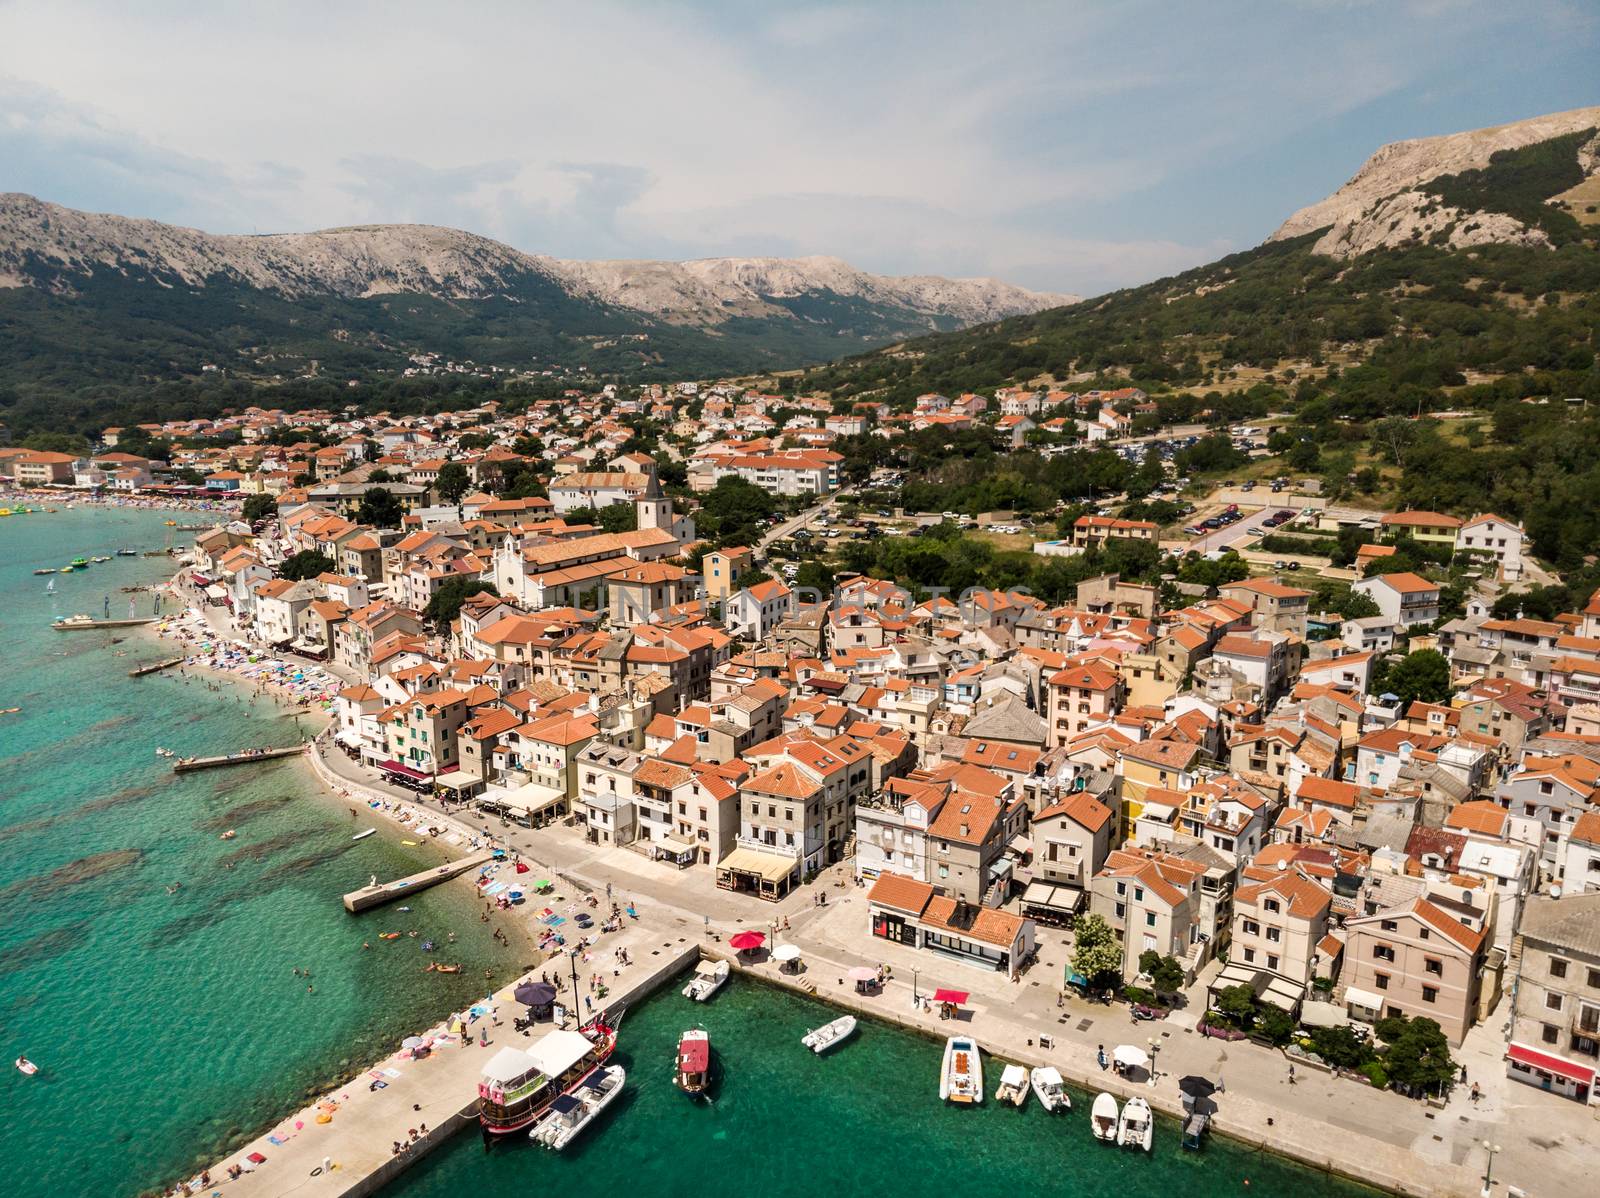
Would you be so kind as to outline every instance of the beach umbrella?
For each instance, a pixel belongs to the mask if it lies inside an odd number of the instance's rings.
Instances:
[[[426,1045],[426,1040],[420,1036],[413,1035],[406,1038],[401,1042],[404,1049],[413,1051]]]
[[[743,952],[758,949],[764,944],[766,937],[764,933],[755,931],[745,931],[736,934],[730,938],[729,943],[736,951]]]
[[[801,957],[802,951],[798,945],[792,944],[786,944],[777,947],[772,954],[773,958],[781,962],[796,960]]]
[[[861,966],[850,969],[847,976],[853,981],[859,982],[874,981],[878,975],[876,970],[870,967]]]
[[[1207,1077],[1196,1075],[1189,1075],[1181,1078],[1178,1083],[1179,1090],[1185,1094],[1198,1099],[1208,1098],[1217,1091],[1217,1086]]]
[[[934,992],[933,1001],[939,1003],[946,1003],[958,1006],[966,1004],[970,993],[949,989],[939,989]]]
[[[1148,1066],[1149,1056],[1144,1050],[1132,1045],[1120,1045],[1113,1051],[1113,1058],[1117,1063],[1125,1068],[1142,1068]]]
[[[541,1007],[550,1004],[557,994],[556,989],[545,982],[525,982],[518,985],[513,992],[513,998],[518,1002],[533,1007]]]

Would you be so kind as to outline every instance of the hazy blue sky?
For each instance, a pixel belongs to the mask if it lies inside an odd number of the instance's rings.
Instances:
[[[634,3],[228,3],[0,0],[0,186],[77,207],[157,218],[222,232],[293,231],[351,223],[417,221],[461,226],[564,258],[835,254],[878,272],[992,275],[1044,289],[1091,293],[1157,276],[1260,241],[1291,211],[1336,189],[1379,144],[1600,103],[1600,0],[1181,0],[1116,3]]]

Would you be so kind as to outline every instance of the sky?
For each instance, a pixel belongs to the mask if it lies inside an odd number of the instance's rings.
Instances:
[[[1162,276],[1260,242],[1291,212],[1334,191],[1378,145],[1600,103],[1600,0],[1167,0],[850,4],[732,0],[410,3],[0,0],[0,191],[20,191],[72,207],[162,220],[222,233],[285,232],[363,223],[420,222],[467,228],[531,252],[580,259],[834,254],[875,273],[995,277],[1041,290],[1089,295]]]

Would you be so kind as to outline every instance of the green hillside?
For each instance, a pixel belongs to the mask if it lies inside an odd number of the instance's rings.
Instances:
[[[955,395],[1017,384],[1077,391],[1137,384],[1157,400],[1162,420],[1221,419],[1287,411],[1294,422],[1275,434],[1256,474],[1318,474],[1326,494],[1469,513],[1490,510],[1525,521],[1539,553],[1561,564],[1577,564],[1600,546],[1600,227],[1545,202],[1583,179],[1575,154],[1592,130],[1494,156],[1487,168],[1432,180],[1425,190],[1452,208],[1512,215],[1547,234],[1550,246],[1494,245],[1452,249],[1447,228],[1431,240],[1341,260],[1312,252],[1320,233],[1264,245],[1182,274],[1071,306],[951,334],[928,336],[807,372],[795,385],[829,392],[839,403],[873,397],[905,411],[926,391]],[[933,502],[975,507],[1021,493],[1032,503],[1082,496],[1088,468],[1108,470],[1104,491],[1123,487],[1130,469],[1107,454],[1079,454],[1047,460],[1025,451],[986,465],[975,480],[971,451],[959,460],[911,462],[907,487]],[[1199,478],[1236,475],[1244,463],[1223,444],[1217,453],[1179,455],[1181,468]],[[1418,422],[1409,417],[1465,409],[1468,417]]]

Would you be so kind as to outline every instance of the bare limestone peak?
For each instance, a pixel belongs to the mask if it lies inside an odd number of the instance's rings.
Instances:
[[[1076,297],[1038,293],[990,279],[894,278],[867,274],[836,258],[723,258],[692,261],[566,261],[529,253],[469,232],[432,225],[361,225],[290,234],[219,235],[149,220],[77,211],[17,193],[0,194],[0,287],[44,285],[70,291],[72,275],[108,271],[146,274],[170,283],[199,288],[219,277],[293,297],[328,294],[349,298],[414,292],[458,300],[512,292],[518,280],[537,275],[567,292],[638,311],[676,323],[712,326],[737,316],[794,317],[778,301],[826,291],[965,326],[1073,302]]]
[[[1484,168],[1496,152],[1517,149],[1600,126],[1600,109],[1598,105],[1477,130],[1392,143],[1377,150],[1345,185],[1328,198],[1297,211],[1277,229],[1269,240],[1280,240],[1328,229],[1313,247],[1316,252],[1346,259],[1379,248],[1399,246],[1447,232],[1448,244],[1458,248],[1487,243],[1549,244],[1545,234],[1503,213],[1466,212],[1443,205],[1426,191],[1426,184],[1439,177]],[[1596,154],[1582,151],[1578,158],[1590,176],[1596,172]]]

